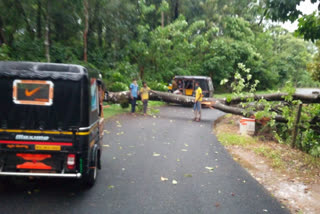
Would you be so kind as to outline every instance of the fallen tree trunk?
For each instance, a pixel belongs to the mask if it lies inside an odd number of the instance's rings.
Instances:
[[[150,92],[150,100],[163,101],[165,102],[179,104],[192,106],[195,102],[195,98],[191,96],[178,95],[165,92],[154,91]],[[252,112],[248,112],[244,109],[236,107],[234,107],[226,105],[224,100],[222,99],[208,98],[203,98],[203,103],[204,103],[209,107],[211,107],[220,110],[224,112],[247,117],[251,117],[255,115],[256,112],[250,111]],[[129,101],[130,93],[129,91],[125,91],[123,92],[109,92],[108,99],[109,102],[116,103],[128,103]],[[277,115],[274,119],[278,122],[282,122],[286,123],[287,121],[286,119],[279,115]]]
[[[270,94],[265,94],[250,96],[239,97],[231,98],[231,100],[223,99],[220,100],[226,104],[231,105],[238,104],[242,102],[246,102],[248,100],[253,98],[254,101],[258,101],[259,100],[264,99],[268,101],[285,101],[285,97],[289,95],[286,93],[274,93]],[[292,97],[293,100],[300,100],[302,103],[307,104],[316,103],[320,103],[320,95],[318,94],[312,94],[308,95],[300,94],[293,94]]]

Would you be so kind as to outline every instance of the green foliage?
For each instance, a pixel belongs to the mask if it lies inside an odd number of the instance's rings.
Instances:
[[[115,82],[109,86],[108,89],[109,90],[112,92],[116,92],[125,91],[129,90],[129,88],[127,84],[120,82]]]
[[[269,9],[268,14],[268,16],[274,21],[278,21],[278,20],[282,21],[286,21],[289,20],[292,22],[298,18],[301,13],[302,15],[301,11],[298,10],[297,7],[301,1],[302,0],[266,0],[266,4]]]
[[[163,83],[155,82],[148,82],[148,85],[152,90],[161,91],[167,92],[168,90],[167,84]]]
[[[316,54],[313,57],[313,62],[311,62],[308,66],[308,71],[311,72],[312,78],[315,80],[320,82],[320,41],[318,41],[316,42],[317,50],[318,50]]]
[[[291,81],[287,81],[287,82],[283,89],[287,94],[284,98],[286,103],[276,102],[270,102],[264,99],[261,99],[255,102],[254,97],[259,81],[253,80],[249,70],[244,64],[238,63],[239,70],[235,73],[231,87],[234,93],[232,94],[238,98],[242,96],[243,102],[239,104],[244,108],[243,113],[245,115],[251,115],[254,113],[255,118],[259,120],[261,119],[268,118],[268,125],[272,128],[275,138],[281,143],[286,143],[291,145],[292,141],[292,131],[294,128],[296,117],[297,106],[303,103],[299,100],[293,100],[293,96],[296,90]],[[304,124],[300,128],[300,135],[299,135],[295,146],[304,151],[316,157],[320,156],[320,152],[319,122],[312,122],[317,118],[320,113],[320,104],[311,104],[307,105],[304,105],[302,111],[300,124]],[[275,119],[278,113],[279,111],[282,117],[286,119],[288,123],[276,123]],[[225,79],[221,81],[221,85],[229,82],[229,79]],[[231,97],[227,98],[227,102],[230,101]],[[244,96],[249,96],[249,98],[244,99]],[[273,110],[277,108],[277,112]]]
[[[10,59],[9,55],[10,51],[7,45],[3,44],[5,45],[0,46],[0,60],[4,61],[9,60],[10,60]]]
[[[318,12],[317,16],[315,12],[313,14],[307,15],[302,16],[304,17],[299,18],[299,22],[297,32],[297,34],[302,35],[303,35],[304,39],[306,40],[310,40],[313,42],[318,39],[320,38],[320,27],[319,29],[320,23],[320,17]]]
[[[310,40],[314,41],[320,38],[320,28],[319,30],[320,20],[319,13],[314,13],[310,15],[302,15],[302,13],[297,7],[303,0],[265,0],[266,13],[268,17],[275,21],[285,21],[289,20],[293,22],[298,19],[299,21],[299,27],[297,31],[297,34],[303,35],[305,40]],[[320,8],[320,2],[317,0],[311,0],[312,3],[319,3],[318,8]],[[299,19],[300,14],[303,16]]]
[[[302,133],[303,142],[302,140],[302,147],[305,151],[309,152],[312,156],[319,157],[320,157],[320,138],[319,133],[317,133],[313,130],[309,129],[307,130]]]
[[[211,76],[216,89],[222,91],[231,91],[231,82],[220,86],[220,80],[233,78],[238,69],[238,64],[243,63],[249,69],[253,79],[261,81],[256,89],[264,89],[277,88],[289,80],[293,82],[296,87],[317,85],[311,78],[310,73],[306,71],[308,64],[313,75],[317,80],[317,73],[316,58],[311,64],[312,52],[309,44],[278,27],[265,27],[262,21],[258,26],[257,20],[263,18],[265,13],[272,18],[290,18],[299,13],[289,13],[299,1],[278,0],[272,1],[267,0],[256,2],[249,0],[173,0],[169,1],[149,0],[142,0],[137,2],[129,0],[94,0],[89,2],[88,57],[89,63],[95,66],[102,74],[109,87],[115,82],[130,83],[132,78],[154,82],[168,82],[176,75],[198,75]],[[79,0],[71,1],[64,0],[53,2],[29,0],[25,1],[0,1],[0,11],[6,11],[5,15],[0,14],[0,60],[11,60],[46,61],[45,52],[45,44],[46,20],[49,19],[49,51],[51,62],[81,64],[83,57],[83,33],[85,20],[83,2]],[[315,13],[313,17],[302,17],[301,22],[307,23],[300,26],[318,26],[318,17]],[[308,30],[301,27],[301,33],[305,35]],[[161,26],[162,17],[165,25]],[[279,12],[279,4],[283,10]],[[119,73],[118,77],[112,76]]]

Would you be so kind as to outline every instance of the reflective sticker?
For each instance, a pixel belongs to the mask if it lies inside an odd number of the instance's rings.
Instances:
[[[61,146],[53,145],[35,145],[35,150],[46,150],[55,151],[59,151],[61,150]]]
[[[41,105],[48,106],[52,105],[53,99],[53,94],[54,86],[52,82],[51,81],[33,80],[14,80],[13,85],[13,101],[15,104],[34,105]]]
[[[11,149],[16,148],[21,149],[19,148],[24,149],[29,149],[29,146],[27,145],[14,145],[10,144],[12,145],[6,145],[6,147]]]

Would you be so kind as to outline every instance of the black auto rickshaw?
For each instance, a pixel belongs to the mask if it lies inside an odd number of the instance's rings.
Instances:
[[[194,96],[194,91],[196,81],[197,82],[199,82],[201,88],[203,93],[204,97],[212,97],[213,95],[214,89],[211,78],[210,77],[202,76],[175,76],[173,79],[174,84],[169,85],[168,87],[168,91],[174,93],[177,89],[183,95],[190,96]]]
[[[103,117],[102,104],[104,89],[99,73],[78,65],[46,63],[22,62],[0,62],[0,98],[1,102],[0,109],[0,176],[50,177],[79,178],[84,186],[92,186],[95,182],[97,175],[97,169],[101,169],[101,140],[103,132]]]

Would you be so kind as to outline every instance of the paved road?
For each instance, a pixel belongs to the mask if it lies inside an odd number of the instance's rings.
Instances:
[[[318,88],[297,88],[296,91],[296,93],[301,94],[312,95],[310,94],[316,93],[320,94],[320,89]]]
[[[104,140],[103,169],[100,173],[96,184],[91,190],[81,191],[73,181],[45,179],[38,179],[31,181],[16,181],[14,185],[8,186],[0,185],[0,213],[78,213],[138,214],[167,213],[173,214],[178,213],[186,214],[211,213],[243,214],[260,213],[289,213],[278,202],[241,167],[234,161],[212,133],[212,121],[222,114],[214,110],[204,110],[203,115],[204,120],[200,123],[191,122],[192,115],[189,108],[172,107],[162,107],[158,118],[126,115],[122,115],[108,121],[105,126],[106,132]],[[161,176],[167,178],[169,181],[161,181]],[[206,167],[214,167],[213,171],[206,169]],[[176,180],[178,184],[172,184],[172,180]]]

